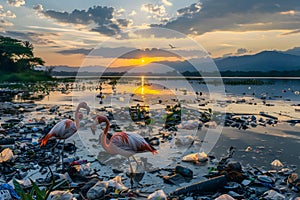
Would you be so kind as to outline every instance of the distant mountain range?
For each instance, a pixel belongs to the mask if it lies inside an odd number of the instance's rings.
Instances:
[[[249,55],[235,56],[213,59],[218,68],[222,72],[229,71],[236,72],[240,71],[241,72],[258,71],[262,72],[279,71],[295,71],[300,70],[300,47],[296,47],[285,51],[263,51],[253,55]],[[150,73],[165,73],[169,71],[175,70],[181,73],[188,71],[189,72],[195,72],[195,68],[187,61],[180,62],[165,62],[155,63],[149,64],[152,66],[134,68],[132,72],[139,73]],[[85,71],[93,73],[100,73],[104,71],[107,72],[119,73],[124,72],[129,72],[133,68],[127,66],[123,67],[111,68],[106,69],[105,67],[101,66],[78,67],[60,66],[54,66],[54,71],[56,75],[59,72],[77,72],[78,70],[82,72]],[[204,58],[198,62],[201,62],[201,66],[210,67],[212,63],[208,58]],[[196,60],[195,59],[193,63],[197,62]]]
[[[260,71],[264,72],[271,71],[285,71],[300,70],[300,56],[276,51],[264,51],[254,55],[234,56],[220,59],[216,59],[215,62],[218,67],[220,71]],[[294,51],[290,51],[296,54],[297,52],[296,50]]]

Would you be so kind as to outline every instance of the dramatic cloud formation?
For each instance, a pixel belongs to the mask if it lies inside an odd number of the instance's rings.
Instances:
[[[7,4],[12,6],[19,7],[23,5],[25,5],[25,0],[7,0]]]
[[[49,39],[48,40],[49,36],[58,36],[58,34],[54,33],[44,33],[28,32],[24,32],[10,31],[6,31],[5,34],[6,35],[10,37],[17,38],[23,40],[29,41],[32,43],[39,45],[55,44],[55,42]]]
[[[71,13],[65,12],[61,12],[52,10],[48,10],[43,12],[45,16],[55,19],[60,22],[76,24],[88,25],[95,24],[95,27],[90,30],[95,31],[105,35],[111,36],[120,33],[121,27],[127,26],[130,22],[129,20],[123,19],[114,19],[113,15],[114,13],[114,8],[110,7],[107,7],[95,6],[93,7],[92,7],[87,10],[80,10],[74,9]]]
[[[267,0],[263,1],[259,0],[244,1],[239,3],[235,0],[204,0],[200,3],[197,3],[177,11],[179,16],[176,19],[165,24],[161,24],[160,26],[176,30],[188,34],[202,34],[208,32],[220,30],[233,31],[271,30],[286,29],[290,30],[300,27],[300,17],[295,10],[300,10],[300,1],[288,0],[284,1],[276,0]]]
[[[197,50],[183,50],[163,49],[159,49],[155,48],[151,49],[138,49],[127,47],[115,47],[117,48],[101,47],[103,48],[93,49],[87,49],[83,48],[73,49],[63,50],[56,52],[63,55],[67,55],[78,54],[93,56],[107,58],[115,58],[134,59],[138,59],[142,57],[182,57],[188,59],[192,58],[199,57],[203,58],[208,56],[208,53],[203,51]]]
[[[141,11],[147,12],[148,13],[153,14],[153,18],[158,19],[159,19],[165,16],[166,14],[166,10],[164,6],[165,5],[159,5],[147,4],[143,4],[141,7]]]
[[[180,15],[185,15],[183,16],[187,17],[191,15],[197,13],[201,10],[201,3],[195,3],[187,7],[177,10],[177,14]]]

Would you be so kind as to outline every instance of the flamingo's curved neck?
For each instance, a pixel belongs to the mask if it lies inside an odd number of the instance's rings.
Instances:
[[[105,124],[106,122],[106,126],[102,135],[101,136],[101,144],[104,149],[108,152],[109,152],[109,145],[107,143],[107,134],[110,127],[110,124],[108,119],[106,117]]]
[[[86,103],[84,102],[80,102],[82,103],[79,103],[76,109],[75,114],[75,120],[76,128],[79,129],[80,127],[80,121],[79,117],[80,113],[80,108],[85,108],[86,110]]]
[[[80,115],[79,109],[80,109],[78,106],[75,112],[75,120],[76,128],[79,129],[80,128],[80,124],[79,113]]]

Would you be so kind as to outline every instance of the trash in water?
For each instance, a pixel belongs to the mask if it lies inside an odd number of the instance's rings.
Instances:
[[[0,154],[0,163],[5,162],[11,161],[12,160],[14,156],[12,150],[9,148],[5,148],[7,149],[2,150]]]
[[[182,161],[187,162],[206,162],[208,159],[208,157],[206,153],[204,152],[200,152],[202,153],[196,153],[187,155],[182,158]]]
[[[167,200],[167,196],[166,195],[163,191],[164,190],[159,190],[157,191],[156,191],[148,196],[147,200]]]

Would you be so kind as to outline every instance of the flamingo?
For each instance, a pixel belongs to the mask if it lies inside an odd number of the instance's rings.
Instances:
[[[105,122],[106,126],[103,133],[101,135],[99,139],[102,146],[107,153],[114,154],[118,154],[127,158],[128,159],[131,171],[131,174],[133,174],[133,170],[129,157],[132,157],[138,165],[138,162],[134,156],[137,153],[150,152],[154,155],[155,154],[157,154],[157,150],[153,147],[141,136],[135,133],[116,132],[112,136],[109,141],[109,143],[107,143],[107,136],[110,125],[109,120],[104,116],[100,115],[96,117],[98,124]]]
[[[40,147],[45,146],[50,138],[54,137],[58,139],[62,139],[64,140],[70,137],[75,133],[77,132],[77,131],[80,127],[80,121],[83,117],[83,115],[80,111],[80,108],[83,108],[87,110],[87,114],[89,114],[90,110],[90,109],[86,102],[81,102],[77,107],[75,113],[75,123],[73,120],[69,119],[64,119],[57,123],[50,131],[46,136],[41,139],[40,138],[41,145],[40,143]],[[56,146],[55,144],[54,148]]]

